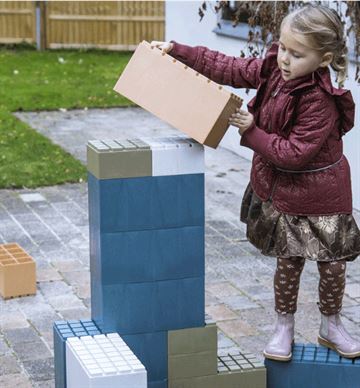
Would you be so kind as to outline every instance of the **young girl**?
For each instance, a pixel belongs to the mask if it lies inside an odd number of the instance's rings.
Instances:
[[[340,315],[345,285],[346,261],[353,261],[360,253],[360,233],[352,214],[352,196],[349,164],[343,153],[342,136],[353,127],[355,105],[350,91],[332,86],[329,65],[337,74],[337,80],[342,86],[347,74],[347,51],[342,23],[336,11],[322,5],[308,5],[289,14],[282,21],[280,39],[272,44],[264,59],[230,57],[202,46],[190,47],[174,42],[152,42],[153,46],[158,47],[216,82],[238,88],[257,88],[257,94],[248,104],[248,112],[239,109],[231,118],[229,123],[239,128],[241,139],[240,144],[254,151],[250,182],[243,196],[240,219],[247,224],[247,238],[265,255],[277,257],[277,267],[274,277],[275,309],[277,316],[274,335],[264,349],[265,357],[281,361],[291,360],[294,337],[294,315],[296,311],[300,277],[306,260],[316,260],[320,275],[318,307],[321,313],[321,322],[318,340],[320,344],[336,350],[342,356],[352,358],[360,356],[360,342],[350,336],[341,322]]]

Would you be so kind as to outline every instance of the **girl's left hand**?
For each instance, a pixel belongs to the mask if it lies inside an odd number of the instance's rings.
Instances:
[[[251,113],[238,108],[235,113],[231,115],[229,120],[229,124],[235,126],[239,128],[238,132],[242,135],[252,124],[254,120],[254,116]]]

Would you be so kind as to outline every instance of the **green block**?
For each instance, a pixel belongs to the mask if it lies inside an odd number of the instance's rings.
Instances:
[[[214,375],[206,375],[189,378],[169,379],[168,388],[266,388],[266,370],[264,364],[251,354],[238,352],[232,354],[222,355],[218,357],[218,373]]]
[[[132,139],[130,140],[97,140],[89,141],[87,147],[87,163],[88,171],[92,173],[97,179],[110,179],[148,176],[152,176],[152,153],[149,145],[139,139]]]
[[[172,330],[168,332],[168,353],[169,357],[172,355],[180,355],[197,353],[204,352],[214,352],[215,360],[217,355],[217,325],[214,323],[200,327],[177,330]]]
[[[231,372],[227,372],[219,373],[217,377],[216,383],[212,388],[219,388],[217,387],[226,388],[266,388],[266,371],[265,367],[264,367],[246,371]]]
[[[217,362],[216,351],[212,350],[211,351],[188,354],[176,355],[168,356],[168,379],[171,380],[175,379],[195,377],[200,376],[215,375],[217,372]]]

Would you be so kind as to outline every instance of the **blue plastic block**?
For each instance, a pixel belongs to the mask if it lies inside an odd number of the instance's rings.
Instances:
[[[188,226],[204,226],[204,174],[190,174],[180,175],[98,180],[90,173],[88,174],[89,218],[90,228],[98,229],[102,232],[111,232],[170,228]]]
[[[55,379],[55,388],[66,388],[66,357],[65,353],[66,345],[65,343],[67,338],[74,337],[89,335],[102,334],[94,322],[87,320],[86,323],[86,327],[82,322],[84,321],[76,321],[73,320],[69,321],[58,321],[54,322],[53,329],[54,351]]]
[[[310,344],[295,344],[293,348],[293,356],[291,362],[281,362],[265,359],[265,364],[267,372],[267,388],[360,388],[360,364],[359,359],[347,359],[342,357],[336,352],[321,346]]]
[[[145,367],[147,371],[148,383],[155,381],[167,379],[168,371],[168,346],[167,342],[168,334],[166,330],[162,332],[146,333],[142,334],[124,335],[122,337],[123,339]]]
[[[168,380],[166,379],[167,380],[155,381],[148,382],[148,388],[168,388]]]
[[[91,276],[96,278],[105,285],[134,282],[143,282],[178,279],[205,276],[204,230],[203,226],[190,227],[113,233],[100,234],[100,246],[91,245],[95,250],[90,257]]]
[[[121,335],[128,334],[146,333],[192,327],[203,326],[205,321],[205,294],[204,277],[175,280],[140,283],[126,283],[115,285],[103,285],[92,280],[91,284],[92,294],[91,304],[92,318],[103,332],[117,332]]]

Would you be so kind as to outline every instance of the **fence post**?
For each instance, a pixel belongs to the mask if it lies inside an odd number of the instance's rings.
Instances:
[[[46,47],[46,21],[45,17],[46,13],[46,1],[36,1],[36,8],[35,12],[36,16],[36,42],[37,50],[44,50]]]

